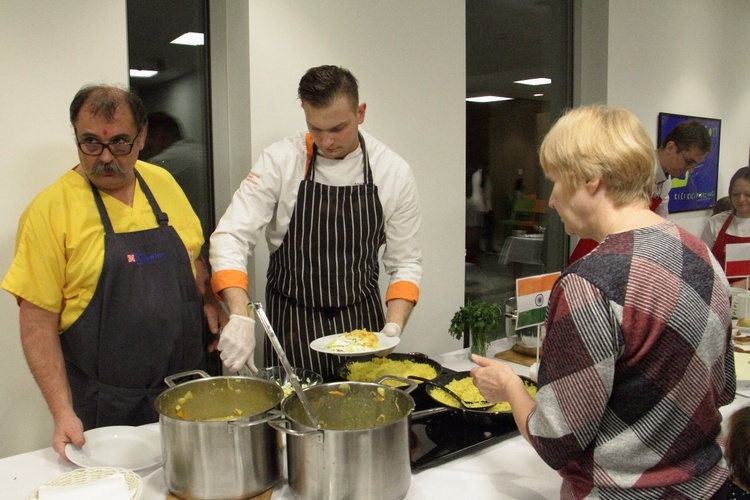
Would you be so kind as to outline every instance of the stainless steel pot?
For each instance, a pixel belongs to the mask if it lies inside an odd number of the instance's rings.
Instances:
[[[274,486],[281,479],[278,440],[279,436],[268,424],[269,420],[279,416],[279,411],[272,411],[283,399],[283,390],[270,381],[247,377],[212,377],[199,370],[175,375],[164,379],[169,387],[154,402],[160,418],[164,476],[167,488],[173,493],[188,500],[242,499],[254,496]],[[203,378],[176,385],[173,380],[199,374]]]
[[[415,405],[411,396],[402,390],[376,383],[354,382],[334,382],[303,389],[321,426],[319,430],[312,427],[297,394],[290,395],[282,404],[283,419],[272,421],[269,425],[287,434],[288,482],[291,490],[298,499],[331,499],[386,500],[403,498],[409,489],[411,478],[409,455],[409,439],[410,417]],[[409,381],[409,392],[417,385]]]

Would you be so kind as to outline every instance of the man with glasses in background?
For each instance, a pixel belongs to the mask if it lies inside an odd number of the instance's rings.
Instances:
[[[677,178],[700,167],[711,150],[712,145],[710,136],[706,127],[697,120],[689,120],[679,124],[669,132],[656,152],[658,163],[655,179],[655,185],[651,206],[652,210],[664,218],[668,218],[669,193],[671,188],[671,178]]]
[[[712,145],[710,136],[706,127],[697,120],[691,120],[680,123],[669,132],[656,152],[657,160],[654,188],[650,208],[654,212],[666,219],[668,215],[669,193],[671,189],[671,178],[679,177],[700,167],[711,150]],[[591,239],[584,238],[579,240],[568,260],[568,266],[587,255],[600,243]]]
[[[141,100],[128,90],[107,86],[86,86],[77,93],[69,108],[80,163],[39,194],[24,212],[19,222],[15,256],[1,287],[15,296],[20,308],[21,343],[29,366],[54,418],[53,448],[64,458],[66,444],[84,445],[84,430],[111,425],[141,425],[159,420],[153,402],[165,388],[164,377],[201,366],[204,350],[202,337],[204,314],[212,333],[218,331],[219,307],[208,283],[208,272],[199,252],[203,243],[202,226],[183,192],[167,170],[137,160],[147,135],[147,116]]]

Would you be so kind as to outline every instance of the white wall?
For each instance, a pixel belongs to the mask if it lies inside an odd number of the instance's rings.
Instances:
[[[237,161],[232,162],[233,192],[263,148],[282,137],[305,129],[304,116],[296,96],[298,81],[308,68],[322,64],[335,64],[349,68],[360,82],[360,100],[368,105],[363,128],[377,137],[410,162],[417,180],[423,211],[423,222],[420,238],[423,247],[424,273],[419,304],[412,315],[398,352],[420,351],[432,355],[462,347],[447,331],[451,316],[463,303],[464,277],[463,252],[465,133],[465,28],[463,3],[449,0],[389,1],[353,3],[349,0],[326,0],[313,2],[249,0],[249,31],[250,117],[249,130],[230,127],[231,142],[245,140],[249,134],[251,145],[251,158],[246,158],[244,170],[234,171]],[[263,300],[268,253],[264,244],[257,252],[253,268],[256,279],[253,300]],[[387,278],[382,272],[381,291],[387,287]],[[227,193],[219,193],[217,199],[226,197]],[[220,215],[224,207],[217,207]]]
[[[731,176],[738,168],[747,165],[750,139],[750,67],[747,48],[750,44],[750,2],[743,0],[659,0],[609,0],[608,79],[607,104],[628,108],[638,116],[655,142],[658,112],[666,112],[722,119],[719,161],[718,194],[722,196],[726,194]],[[711,211],[694,211],[674,214],[669,218],[699,236]]]
[[[18,220],[25,207],[39,191],[78,163],[72,128],[69,124],[68,107],[75,93],[83,84],[107,82],[126,85],[128,81],[125,0],[77,0],[73,2],[51,2],[43,0],[0,0],[0,127],[2,131],[3,177],[0,188],[0,272],[3,276],[11,264]],[[49,445],[52,432],[51,417],[25,362],[19,339],[18,308],[12,296],[3,291],[0,297],[0,316],[3,325],[0,340],[0,457]]]

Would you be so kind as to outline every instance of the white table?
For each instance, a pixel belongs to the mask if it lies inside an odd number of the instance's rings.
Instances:
[[[516,434],[512,437],[436,467],[413,474],[406,500],[460,499],[473,500],[480,498],[507,499],[529,498],[534,499],[546,499],[559,498],[560,478],[557,473],[544,463],[532,448],[520,435]],[[24,499],[40,485],[78,467],[63,460],[50,447],[26,453],[0,459],[0,490],[3,499]],[[164,500],[164,496],[156,485],[161,478],[161,467],[157,467],[138,472],[144,479],[143,500]],[[468,358],[468,349],[463,349],[434,358],[445,367],[458,371],[469,370],[473,365]],[[740,407],[750,404],[750,390],[742,387],[734,403],[721,409],[725,417]],[[281,484],[273,492],[272,499],[294,499],[293,495],[286,484]],[[493,342],[488,351],[488,357],[508,348],[507,340]],[[510,363],[516,374],[528,376],[528,367]]]

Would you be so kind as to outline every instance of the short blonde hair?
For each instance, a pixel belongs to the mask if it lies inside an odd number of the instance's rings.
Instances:
[[[637,117],[627,110],[599,105],[591,105],[572,109],[562,116],[545,137],[540,148],[540,161],[545,174],[553,174],[560,179],[564,186],[575,189],[588,180],[600,178],[606,186],[613,202],[618,206],[629,204],[637,200],[650,202],[654,187],[654,177],[656,165],[654,146]]]

